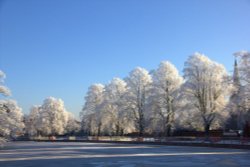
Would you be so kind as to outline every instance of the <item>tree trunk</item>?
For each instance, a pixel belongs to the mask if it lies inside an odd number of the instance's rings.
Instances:
[[[139,123],[138,121],[139,125],[139,135],[140,137],[143,136],[144,132],[144,116],[142,108],[140,108],[139,111]]]
[[[167,125],[166,130],[166,135],[167,137],[171,136],[171,125]]]
[[[125,129],[121,128],[120,133],[121,136],[124,136],[124,130]]]
[[[144,127],[142,123],[142,121],[139,126],[139,137],[142,137],[144,132]]]
[[[118,122],[116,125],[116,130],[115,135],[118,136],[120,135],[120,127]]]
[[[97,136],[100,136],[101,132],[101,125],[103,124],[99,123],[98,125],[98,129]]]
[[[205,124],[204,131],[205,129],[205,137],[209,137],[210,124]]]

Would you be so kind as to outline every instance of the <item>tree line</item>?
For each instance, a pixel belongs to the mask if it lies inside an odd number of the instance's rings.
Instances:
[[[107,85],[99,84],[94,84],[89,87],[85,100],[84,106],[80,115],[82,122],[82,129],[89,135],[121,135],[135,133],[141,136],[145,134],[171,136],[174,131],[182,129],[204,131],[207,136],[210,129],[237,130],[242,130],[244,125],[249,120],[250,112],[249,80],[250,64],[250,56],[249,52],[244,51],[234,54],[240,61],[240,66],[235,66],[234,76],[230,76],[223,65],[211,60],[206,56],[196,52],[185,61],[182,77],[173,64],[167,61],[161,62],[158,67],[150,72],[143,68],[138,67],[131,71],[125,79],[115,78]],[[239,124],[236,127],[232,124]],[[233,122],[232,118],[237,119]]]
[[[144,68],[138,67],[132,70],[127,77],[123,79],[119,78],[113,78],[110,83],[105,85],[101,84],[94,84],[90,86],[85,97],[84,106],[80,114],[80,121],[77,121],[71,113],[66,110],[62,100],[51,97],[45,99],[42,105],[32,107],[29,115],[24,117],[16,102],[12,100],[0,100],[0,109],[0,137],[14,135],[18,132],[24,131],[31,136],[36,136],[40,135],[44,136],[70,134],[77,132],[81,132],[86,135],[120,135],[135,134],[141,136],[146,134],[170,136],[176,131],[182,129],[205,131],[207,135],[211,129],[243,129],[243,125],[249,121],[250,113],[250,66],[250,52],[242,51],[235,54],[239,62],[239,66],[235,65],[234,74],[230,75],[222,64],[220,64],[199,53],[195,53],[188,58],[185,63],[182,76],[178,71],[176,67],[169,61],[162,61],[155,70],[148,71]],[[11,92],[3,83],[5,75],[1,70],[0,75],[1,81],[0,90],[1,94],[8,96]]]

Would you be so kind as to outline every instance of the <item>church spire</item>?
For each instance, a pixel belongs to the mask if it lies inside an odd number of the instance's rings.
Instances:
[[[237,59],[235,59],[234,68],[233,78],[233,82],[234,86],[235,86],[239,89],[241,84],[240,83],[239,73]]]
[[[241,117],[242,119],[239,105],[240,101],[241,86],[240,81],[238,66],[237,60],[235,57],[234,68],[233,75],[232,77],[233,81],[233,85],[235,88],[235,89],[232,93],[230,97],[230,102],[228,103],[228,107],[230,114],[230,116],[227,123],[227,127],[228,129],[237,130],[242,129],[241,119]]]

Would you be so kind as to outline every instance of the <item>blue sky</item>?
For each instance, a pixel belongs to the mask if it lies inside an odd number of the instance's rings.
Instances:
[[[30,106],[41,103],[46,97],[51,96],[63,99],[67,109],[77,116],[84,103],[84,97],[88,87],[93,83],[107,83],[114,77],[125,78],[133,68],[140,66],[149,70],[157,68],[158,64],[164,60],[169,60],[181,71],[188,56],[197,51],[205,54],[214,60],[225,65],[228,71],[231,72],[234,59],[233,53],[240,50],[250,50],[250,0],[163,0],[21,0],[0,0],[0,67],[7,75],[6,84],[12,91],[12,98],[17,100],[24,112],[28,114]]]

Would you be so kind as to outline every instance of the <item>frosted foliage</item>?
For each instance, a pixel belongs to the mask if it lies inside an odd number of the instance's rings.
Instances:
[[[23,132],[24,127],[22,110],[17,104],[17,102],[13,100],[0,100],[0,136],[9,137],[9,136],[14,137],[21,135]]]
[[[68,113],[64,107],[64,103],[61,99],[57,99],[53,97],[49,97],[44,100],[43,105],[39,106],[32,107],[31,110],[29,117],[28,124],[29,129],[28,130],[30,135],[60,135],[65,133],[65,129],[67,125],[68,119]]]
[[[240,58],[240,67],[239,65],[240,78],[243,82],[243,85],[247,85],[245,87],[245,91],[250,92],[250,87],[249,89],[250,85],[250,52],[245,51],[241,51],[234,54]]]
[[[147,70],[140,67],[138,67],[134,69],[134,70],[130,72],[129,76],[126,80],[128,87],[128,92],[126,97],[128,110],[133,113],[130,115],[134,117],[130,118],[133,119],[135,123],[135,127],[141,136],[144,133],[146,125],[145,123],[146,119],[147,107],[146,107],[149,95],[149,91],[150,91],[152,82],[152,78],[148,71]]]
[[[190,111],[196,112],[189,115],[193,115],[196,123],[201,122],[200,126],[203,125],[204,129],[209,128],[216,122],[219,124],[223,122],[224,118],[226,118],[227,114],[228,113],[223,110],[227,102],[227,98],[229,91],[229,86],[225,79],[227,75],[226,71],[223,65],[217,63],[212,61],[207,57],[199,53],[195,53],[194,55],[190,56],[185,64],[184,73],[184,77],[186,81],[184,85],[184,92],[186,96],[188,103],[194,107],[194,109]]]
[[[42,131],[38,128],[41,128],[42,126],[42,122],[40,118],[40,114],[39,109],[40,111],[41,106],[33,106],[30,110],[30,114],[29,114],[25,123],[26,123],[26,132],[31,136],[37,136],[39,132],[39,130]]]
[[[89,87],[87,94],[85,98],[85,103],[81,113],[80,114],[82,126],[83,130],[84,130],[89,134],[99,134],[101,130],[101,121],[100,105],[101,105],[103,101],[104,85],[100,84],[94,84]]]
[[[71,133],[78,132],[80,129],[80,125],[76,119],[75,118],[73,114],[69,112],[67,112],[68,116],[68,120],[66,128],[66,133]]]
[[[249,111],[248,112],[248,114],[245,114],[245,116],[250,117],[249,110],[250,112],[250,52],[246,51],[241,51],[234,54],[239,58],[240,62],[239,67],[240,77],[242,85],[240,93],[240,102],[241,110],[243,110],[245,112]]]
[[[241,51],[234,54],[240,58],[240,68],[239,68],[241,75],[241,79],[250,84],[250,52],[245,51]]]
[[[127,91],[127,87],[126,82],[119,78],[114,78],[105,88],[104,96],[104,100],[102,105],[101,108],[103,120],[102,122],[103,124],[103,132],[107,134],[120,135],[121,135],[130,131],[130,125],[127,114],[124,107],[124,98],[125,94]]]
[[[152,79],[150,75],[149,76],[149,72],[145,69],[140,67],[135,68],[133,71],[130,72],[129,76],[126,80],[131,91],[135,91],[136,92],[138,88],[147,88],[150,83],[152,83]]]
[[[64,128],[66,127],[67,123],[67,112],[64,106],[64,102],[60,99],[56,99],[52,97],[48,97],[50,98],[45,99],[43,104],[41,107],[41,117],[43,118],[42,121],[43,125],[42,128],[46,134],[63,134],[64,132]]]
[[[11,93],[9,89],[7,87],[2,84],[4,84],[4,80],[6,76],[4,72],[0,70],[0,94],[7,96],[11,95]]]
[[[82,116],[86,114],[91,114],[95,112],[96,107],[102,103],[103,97],[104,85],[100,84],[94,84],[90,86],[88,90],[87,94],[85,98],[85,104],[84,106],[81,114]]]
[[[106,86],[105,89],[105,96],[107,100],[108,98],[108,101],[117,101],[121,96],[122,95],[126,92],[127,88],[126,87],[126,82],[119,78],[114,78],[111,82],[111,83]]]
[[[178,71],[175,67],[174,65],[167,61],[165,61],[160,63],[158,69],[153,72],[153,87],[152,106],[154,113],[152,117],[153,117],[154,121],[153,126],[157,126],[151,128],[156,129],[164,133],[168,133],[165,135],[169,135],[171,128],[173,128],[175,120],[175,112],[176,108],[178,108],[179,103],[177,99],[178,98],[179,90],[180,87],[183,82],[183,78],[179,75]]]
[[[184,79],[180,76],[178,71],[174,65],[167,61],[164,61],[163,63],[162,61],[158,68],[153,74],[153,78],[154,84],[155,85],[157,89],[160,89],[163,93],[167,87],[169,91],[173,92],[177,89],[178,89],[181,84],[182,84],[183,80]]]
[[[3,78],[3,80],[6,76],[4,72],[0,70],[0,78]]]
[[[49,97],[47,98],[46,98],[41,106],[34,106],[31,108],[29,116],[27,117],[26,124],[26,129],[27,133],[31,136],[39,136],[60,135],[68,133],[73,133],[80,130],[80,126],[74,117],[72,113],[68,112],[65,108],[63,100],[54,98],[55,97]]]

